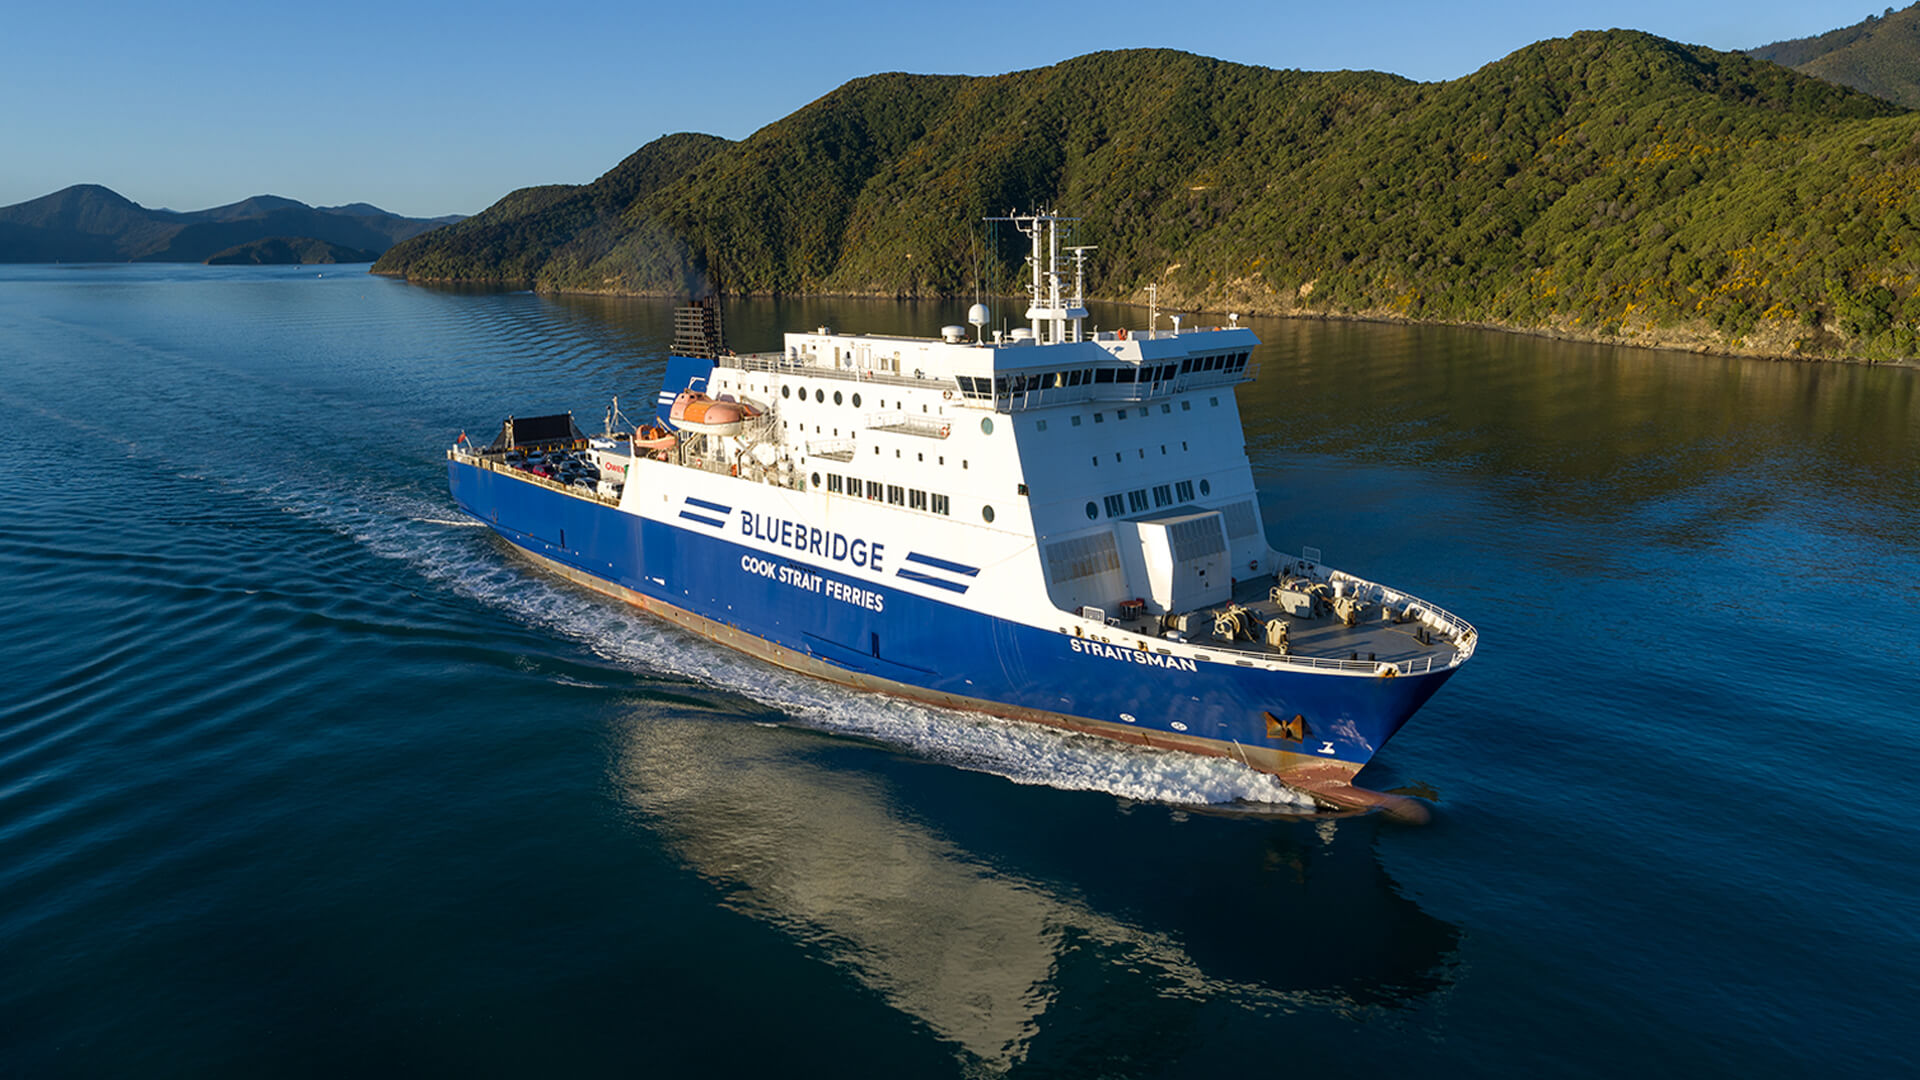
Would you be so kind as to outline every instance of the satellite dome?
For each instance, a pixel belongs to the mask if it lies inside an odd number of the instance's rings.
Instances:
[[[967,320],[972,326],[979,327],[986,325],[990,320],[990,313],[988,307],[983,303],[975,303],[968,309]]]

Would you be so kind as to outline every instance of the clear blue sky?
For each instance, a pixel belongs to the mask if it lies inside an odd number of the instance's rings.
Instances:
[[[645,142],[671,131],[696,130],[739,139],[857,76],[884,71],[990,74],[1041,66],[1100,49],[1158,46],[1274,68],[1386,70],[1424,81],[1457,78],[1532,42],[1584,29],[1631,28],[1722,49],[1748,47],[1848,25],[1886,5],[1820,0],[1602,0],[1580,5],[1521,0],[1224,0],[1073,2],[987,0],[972,6],[922,4],[911,0],[812,3],[777,0],[419,4],[412,3],[38,2],[21,0],[0,19],[0,206],[20,202],[80,182],[101,183],[146,206],[196,210],[268,192],[323,206],[362,200],[411,216],[477,212],[516,186],[591,180]]]

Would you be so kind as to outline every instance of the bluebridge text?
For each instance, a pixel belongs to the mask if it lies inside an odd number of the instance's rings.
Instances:
[[[744,534],[759,540],[823,558],[844,562],[878,571],[882,570],[884,545],[809,526],[788,520],[768,518],[743,510],[741,514],[741,529]]]

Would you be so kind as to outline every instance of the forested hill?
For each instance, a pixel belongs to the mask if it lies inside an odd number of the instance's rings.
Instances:
[[[1920,352],[1912,330],[1920,314],[1920,115],[1762,60],[1611,30],[1535,44],[1460,80],[1423,84],[1380,73],[1274,71],[1159,50],[1104,53],[994,78],[884,74],[854,81],[740,142],[681,134],[650,143],[593,184],[518,190],[476,218],[395,245],[374,269],[417,279],[509,281],[547,289],[668,295],[701,290],[917,295],[971,293],[980,218],[1012,208],[1054,207],[1084,219],[1077,242],[1100,245],[1089,292],[1136,302],[1157,282],[1164,307],[1485,323],[1628,341],[1792,354],[1888,358]]]
[[[398,216],[364,203],[318,208],[277,196],[261,195],[223,206],[187,213],[145,208],[101,185],[80,184],[22,203],[0,207],[0,262],[115,261],[199,261],[229,255],[229,249],[267,239],[297,238],[306,245],[331,245],[336,254],[373,256],[397,241],[458,218],[421,219]]]
[[[1883,15],[1869,15],[1862,22],[1813,37],[1777,42],[1745,51],[1752,56],[1795,68],[1803,73],[1864,91],[1910,108],[1920,107],[1920,2],[1898,11],[1888,7]]]

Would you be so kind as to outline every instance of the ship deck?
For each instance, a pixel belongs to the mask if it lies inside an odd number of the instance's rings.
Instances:
[[[1287,615],[1280,604],[1269,598],[1274,579],[1264,576],[1235,584],[1232,602],[1255,615],[1262,625],[1278,618],[1287,626],[1287,648],[1269,645],[1256,627],[1253,639],[1224,640],[1214,633],[1213,615],[1225,605],[1192,613],[1191,629],[1183,638],[1191,646],[1230,655],[1239,653],[1249,660],[1288,657],[1292,662],[1321,663],[1342,667],[1391,663],[1404,671],[1446,667],[1454,663],[1461,648],[1450,634],[1437,632],[1417,618],[1404,617],[1405,604],[1365,603],[1350,625],[1329,606],[1319,605],[1311,616]],[[1162,617],[1150,614],[1134,619],[1110,620],[1116,628],[1148,636],[1158,636],[1162,629]]]

